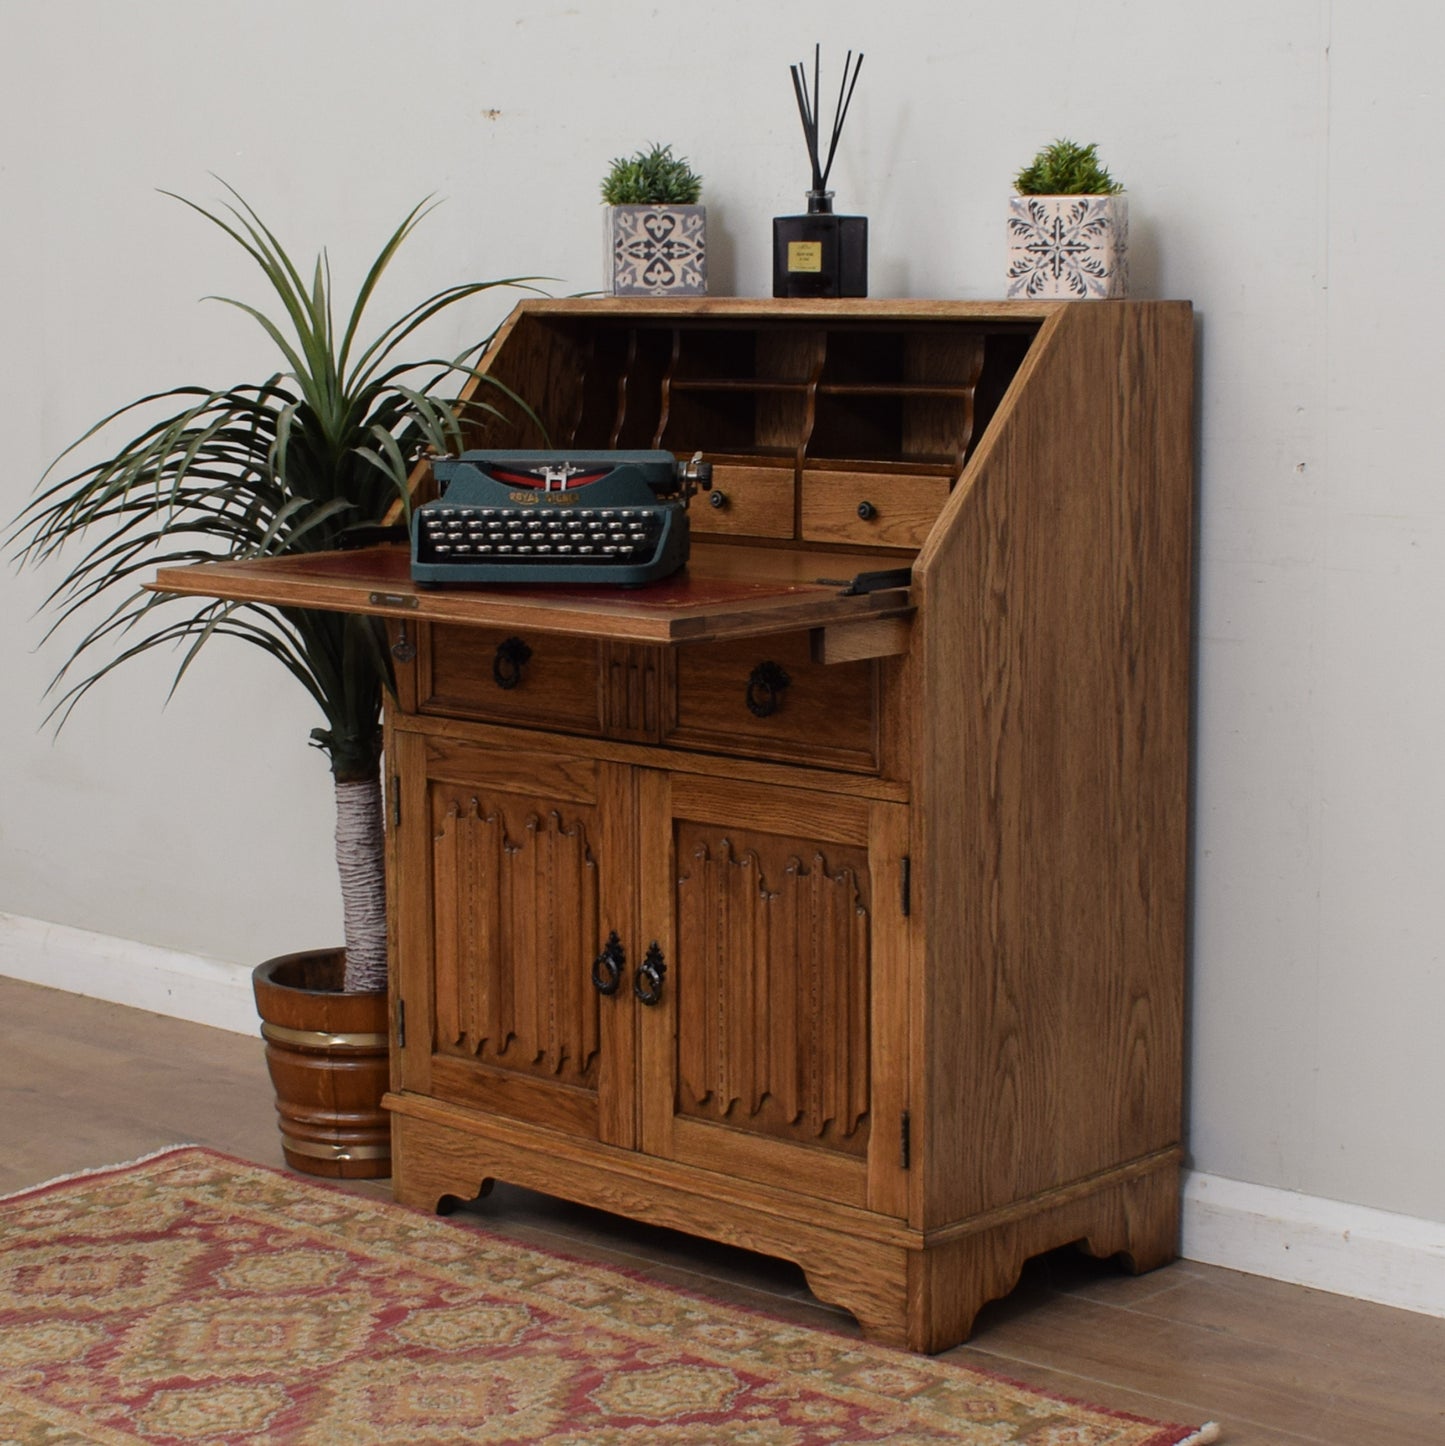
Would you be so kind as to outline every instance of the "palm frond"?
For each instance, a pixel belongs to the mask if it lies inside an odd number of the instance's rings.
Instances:
[[[361,356],[347,379],[348,390],[362,387],[372,371],[390,357],[400,343],[440,312],[464,299],[498,287],[521,290],[543,295],[535,283],[551,278],[517,277],[498,281],[467,283],[451,287],[418,304],[410,311],[383,330]],[[468,351],[476,351],[491,341],[489,336]]]
[[[336,352],[338,372],[345,376],[353,344],[356,339],[364,312],[381,278],[399,248],[415,227],[436,203],[427,198],[415,205],[394,232],[372,263],[354,302],[341,343]]]
[[[230,636],[261,648],[302,683],[324,714],[323,742],[339,775],[375,762],[382,692],[391,683],[390,658],[374,619],[155,595],[142,586],[149,569],[198,561],[330,550],[348,526],[380,522],[399,500],[409,510],[409,475],[419,455],[460,446],[463,413],[479,406],[442,393],[479,376],[471,360],[486,348],[488,336],[457,358],[401,359],[398,349],[427,322],[454,305],[500,288],[536,290],[534,277],[451,285],[415,304],[363,341],[367,308],[397,251],[435,204],[428,197],[411,208],[372,260],[355,298],[338,308],[327,252],[319,250],[308,279],[248,201],[228,185],[229,201],[214,209],[166,191],[216,227],[253,259],[280,310],[232,297],[213,297],[253,319],[276,348],[280,368],[266,380],[216,388],[188,385],[157,391],[109,412],[58,455],[3,540],[21,566],[49,566],[65,553],[69,564],[41,605],[50,618],[44,641],[77,629],[51,687],[57,728],[94,686],[126,661],[158,648],[181,648],[173,690],[211,639]],[[132,418],[140,428],[98,460],[75,464]],[[509,389],[498,392],[533,416]]]

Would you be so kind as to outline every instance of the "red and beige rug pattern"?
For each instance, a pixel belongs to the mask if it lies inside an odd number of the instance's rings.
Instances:
[[[564,1443],[801,1446],[840,1442],[932,1443],[980,1446],[1180,1446],[1217,1439],[1214,1428],[1171,1426],[1056,1400],[992,1376],[785,1323],[651,1283],[638,1276],[519,1246],[484,1232],[188,1146],[143,1161],[52,1183],[0,1201],[0,1441],[36,1446],[64,1443],[464,1443]]]

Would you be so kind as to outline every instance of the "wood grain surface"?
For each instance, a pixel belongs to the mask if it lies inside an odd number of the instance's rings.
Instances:
[[[1170,1259],[1177,1243],[1185,964],[1193,315],[1185,302],[1025,306],[906,302],[788,305],[726,301],[700,304],[526,303],[486,364],[541,400],[546,428],[576,445],[665,445],[791,475],[792,545],[730,534],[697,541],[685,573],[646,589],[415,589],[400,550],[182,570],[157,585],[408,618],[418,643],[389,714],[397,1001],[409,1024],[393,1070],[398,1195],[425,1206],[496,1177],[796,1260],[819,1295],[854,1312],[872,1336],[933,1352],[964,1339],[985,1302],[1011,1289],[1030,1257],[1073,1242],[1148,1270]],[[497,649],[515,636],[532,650],[511,689],[496,684]],[[854,594],[850,578],[911,562],[909,583]],[[869,537],[902,553],[810,547],[809,536],[844,546]],[[594,971],[617,947],[617,990],[598,990]],[[494,418],[492,438],[522,436]]]

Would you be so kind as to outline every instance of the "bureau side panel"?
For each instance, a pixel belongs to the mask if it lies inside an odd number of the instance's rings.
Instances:
[[[918,901],[922,916],[921,996],[914,1027],[920,1038],[922,1224],[937,1227],[1028,1199],[1178,1143],[1185,941],[1192,470],[1191,464],[1192,314],[1186,303],[1072,306],[1048,321],[918,562],[921,706],[916,714]]]

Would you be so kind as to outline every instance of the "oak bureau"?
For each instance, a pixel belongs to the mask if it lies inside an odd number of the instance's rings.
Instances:
[[[852,1311],[870,1336],[932,1353],[965,1339],[980,1305],[1010,1290],[1026,1257],[1073,1241],[1144,1271],[1173,1257],[1178,1230],[1190,668],[1192,312],[1188,304],[718,301],[524,301],[504,325],[481,365],[536,410],[551,446],[702,452],[713,479],[690,505],[693,544],[686,571],[651,587],[418,588],[402,547],[162,572],[161,587],[382,615],[396,654],[397,692],[387,711],[394,1183],[398,1199],[430,1209],[499,1179],[797,1261],[818,1296]],[[542,447],[533,422],[505,404],[468,439],[476,447]]]

